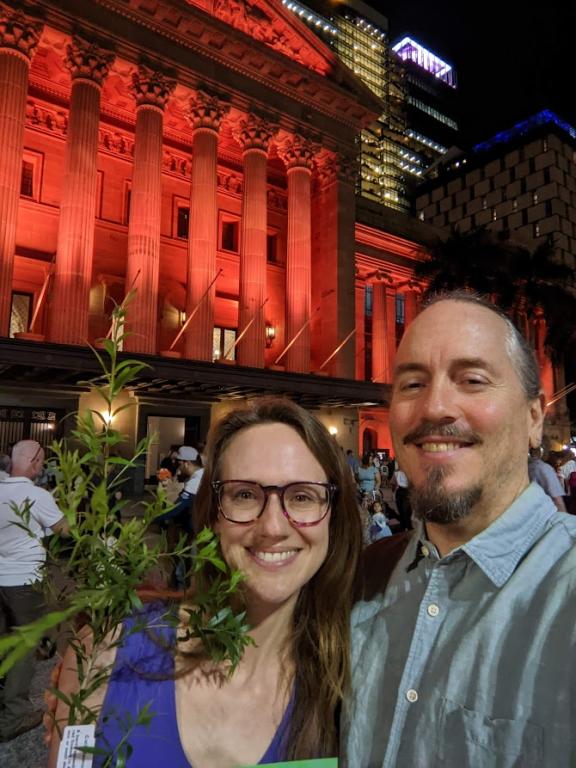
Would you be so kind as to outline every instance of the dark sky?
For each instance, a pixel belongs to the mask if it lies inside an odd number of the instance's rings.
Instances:
[[[525,0],[487,0],[473,3],[467,0],[369,0],[370,5],[388,17],[392,40],[408,32],[456,68],[463,110],[461,120],[465,137],[472,141],[484,139],[547,107],[557,112],[563,119],[576,126],[576,4],[573,0],[546,0],[536,3]]]

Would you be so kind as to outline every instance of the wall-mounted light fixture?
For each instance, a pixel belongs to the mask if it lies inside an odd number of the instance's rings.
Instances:
[[[269,348],[271,347],[275,339],[276,333],[275,327],[269,324],[266,324],[265,329],[265,339],[266,347]]]
[[[113,414],[108,410],[101,412],[101,416],[106,426],[110,426],[112,424],[113,418]]]
[[[338,434],[338,430],[337,427],[334,426],[330,426],[328,430],[331,436],[332,435],[334,437]]]

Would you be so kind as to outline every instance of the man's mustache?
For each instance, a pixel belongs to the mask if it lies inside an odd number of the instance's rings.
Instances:
[[[464,430],[456,424],[439,424],[427,421],[421,423],[419,427],[405,436],[402,443],[405,445],[416,442],[428,436],[447,437],[457,438],[468,443],[472,443],[477,444],[482,443],[481,437],[472,431]]]

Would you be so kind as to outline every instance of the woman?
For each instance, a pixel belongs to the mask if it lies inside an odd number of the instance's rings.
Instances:
[[[378,470],[373,464],[369,453],[365,453],[362,457],[361,464],[357,471],[357,478],[360,492],[363,494],[371,494],[373,498],[375,492],[380,488],[381,480],[380,474]]]
[[[339,705],[349,683],[349,616],[353,575],[361,542],[360,524],[350,474],[339,449],[323,426],[306,411],[287,400],[262,399],[246,409],[230,412],[215,428],[209,440],[206,468],[196,507],[199,522],[219,533],[222,553],[229,565],[244,571],[243,596],[254,645],[247,648],[235,673],[222,684],[223,675],[214,674],[214,663],[192,661],[177,649],[166,658],[143,631],[128,636],[125,646],[137,646],[134,652],[111,648],[99,654],[99,665],[114,663],[114,670],[106,691],[101,688],[91,704],[101,707],[98,746],[116,746],[121,735],[113,723],[119,718],[133,717],[146,701],[154,714],[149,731],[138,726],[128,738],[134,751],[128,767],[214,768],[336,755],[338,750],[337,717]],[[148,680],[133,671],[140,666],[149,670]],[[161,639],[171,639],[168,629]]]

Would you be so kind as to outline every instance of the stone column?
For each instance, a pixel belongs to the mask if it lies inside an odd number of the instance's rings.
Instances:
[[[287,169],[288,191],[288,219],[286,281],[286,343],[289,343],[310,318],[311,308],[311,178],[313,154],[313,148],[311,144],[298,135],[282,146],[281,155]],[[308,326],[288,351],[285,357],[286,370],[305,373],[310,373],[310,327]]]
[[[254,317],[254,321],[237,348],[237,359],[240,364],[255,367],[264,367],[265,333],[265,323],[262,305],[266,297],[267,201],[267,154],[270,140],[277,130],[272,124],[258,116],[250,114],[247,119],[242,121],[235,135],[243,149],[243,160],[244,176],[240,241],[240,268],[239,330],[240,334]]]
[[[68,133],[58,234],[56,264],[50,308],[50,340],[60,343],[86,344],[88,337],[88,311],[92,269],[96,201],[97,161],[101,87],[115,54],[76,35],[67,47],[66,65],[71,70],[72,80]]]
[[[161,223],[161,190],[163,135],[163,109],[177,82],[165,73],[143,63],[133,75],[133,91],[136,101],[136,117],[134,159],[131,192],[128,237],[128,256],[126,274],[126,294],[134,285],[135,291],[134,297],[128,305],[126,329],[129,333],[124,344],[124,350],[152,355],[157,352],[156,337],[158,321],[158,293]]]
[[[199,90],[191,99],[189,117],[193,130],[192,169],[190,193],[190,204],[186,311],[187,317],[200,305],[186,333],[185,346],[185,357],[199,360],[212,360],[215,293],[215,285],[211,288],[208,294],[203,298],[216,273],[217,230],[218,224],[217,177],[218,133],[223,118],[229,107],[215,96]]]
[[[312,245],[314,256],[312,267],[312,297],[314,306],[321,305],[321,311],[315,315],[312,332],[312,358],[314,366],[320,366],[345,339],[355,327],[355,182],[357,170],[357,160],[354,155],[327,155],[319,162],[319,177],[312,203]],[[332,376],[354,379],[356,340],[353,335],[324,370]]]
[[[404,292],[404,314],[405,328],[407,328],[415,318],[418,312],[419,300],[419,295],[416,290],[411,289]]]
[[[395,289],[385,282],[380,281],[373,283],[372,347],[372,381],[378,383],[391,383],[396,347],[396,326]]]
[[[26,103],[30,63],[38,43],[44,24],[30,18],[20,10],[14,10],[0,3],[0,221],[0,335],[8,336],[9,332],[18,207],[19,203]]]

